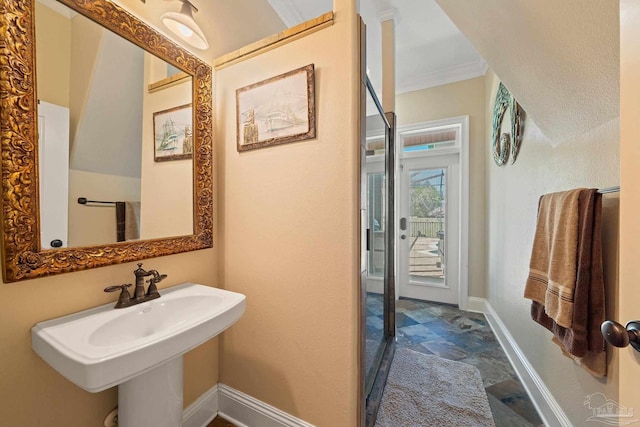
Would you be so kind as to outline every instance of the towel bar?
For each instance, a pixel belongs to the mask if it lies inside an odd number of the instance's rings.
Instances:
[[[613,193],[621,191],[620,190],[620,186],[614,186],[616,187],[611,187],[599,189],[598,192],[598,193],[603,194]]]
[[[604,339],[612,345],[618,347],[625,347],[630,344],[636,351],[640,352],[640,321],[635,320],[628,322],[625,327],[614,321],[606,321],[601,324],[601,329]]]
[[[88,200],[87,198],[83,197],[79,197],[77,200],[78,204],[86,205],[88,203],[102,204],[106,204],[115,205],[116,203],[117,202],[110,201],[106,201]]]

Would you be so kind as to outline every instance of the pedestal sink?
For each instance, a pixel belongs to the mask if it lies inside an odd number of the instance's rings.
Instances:
[[[75,384],[90,392],[97,392],[118,385],[119,427],[178,427],[182,421],[182,374],[183,354],[217,335],[235,323],[245,311],[245,295],[192,283],[186,283],[160,291],[161,298],[122,309],[116,309],[110,304],[37,324],[32,329],[32,346],[35,352],[60,373]]]

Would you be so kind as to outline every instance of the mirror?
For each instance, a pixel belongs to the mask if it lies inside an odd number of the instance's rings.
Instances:
[[[105,0],[64,0],[35,3],[24,0],[1,0],[3,9],[0,24],[7,37],[0,49],[0,87],[2,114],[1,135],[3,191],[3,279],[8,282],[205,248],[212,246],[212,117],[211,68],[206,64],[115,4]],[[57,237],[46,232],[55,221],[68,227]],[[93,202],[78,205],[79,196]],[[48,142],[59,139],[65,142],[52,146]],[[48,249],[62,242],[61,249]],[[61,208],[51,207],[56,200]]]
[[[54,0],[36,0],[36,57],[38,112],[41,248],[70,247],[115,243],[119,241],[193,234],[192,165],[192,96],[191,77],[187,75],[176,87],[164,90],[172,92],[170,96],[146,89],[152,84],[181,71],[161,59]],[[143,110],[153,111],[153,122],[145,126]],[[170,215],[162,215],[164,206],[171,206]],[[163,163],[169,160],[177,160],[175,164]]]

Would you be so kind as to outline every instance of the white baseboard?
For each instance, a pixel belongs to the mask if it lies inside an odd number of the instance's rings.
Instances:
[[[218,384],[218,393],[219,415],[224,418],[240,427],[314,427],[314,426],[261,401],[241,392],[223,384]]]
[[[486,301],[484,298],[472,297],[468,297],[467,302],[466,311],[481,313],[485,313],[486,311]]]
[[[205,427],[218,415],[240,427],[315,427],[278,409],[230,387],[219,383],[206,392],[184,411],[182,427]]]
[[[569,419],[517,344],[505,325],[489,302],[485,300],[484,304],[486,309],[485,314],[488,322],[525,388],[544,423],[548,427],[573,427]]]
[[[379,278],[369,277],[367,278],[366,279],[366,287],[367,293],[369,293],[384,294],[384,282],[382,278]]]
[[[217,384],[216,385],[200,396],[197,400],[184,410],[182,427],[206,427],[215,417],[218,413],[219,388]]]

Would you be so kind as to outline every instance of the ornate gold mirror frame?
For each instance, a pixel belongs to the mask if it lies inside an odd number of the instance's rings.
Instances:
[[[59,249],[42,250],[40,243],[40,214],[39,210],[37,96],[36,89],[34,0],[0,0],[0,137],[2,165],[2,235],[3,277],[5,282],[11,282],[207,248],[212,247],[213,221],[212,151],[212,74],[211,67],[117,5],[106,0],[58,0],[76,11],[187,73],[193,80],[194,141],[194,234],[168,238],[123,242],[105,245]]]

